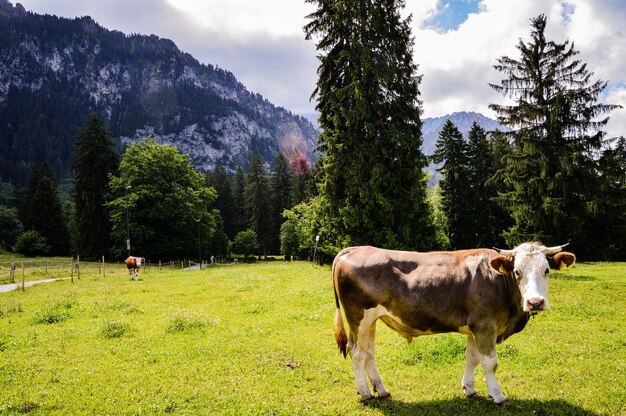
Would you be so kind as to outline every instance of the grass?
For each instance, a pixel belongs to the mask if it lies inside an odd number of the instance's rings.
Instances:
[[[486,386],[480,369],[476,380],[481,399],[465,399],[460,386],[464,365],[464,338],[456,334],[422,337],[408,344],[382,324],[378,324],[377,357],[379,370],[393,398],[361,404],[356,393],[350,362],[339,356],[332,334],[334,303],[329,267],[319,268],[303,262],[275,262],[210,267],[202,271],[152,271],[142,275],[140,282],[130,281],[125,273],[90,274],[73,283],[66,280],[0,295],[0,414],[61,415],[69,414],[102,415],[198,414],[235,415],[277,414],[282,415],[426,415],[449,414],[480,415],[615,415],[626,414],[626,307],[626,263],[579,264],[567,272],[553,274],[550,285],[550,301],[554,310],[531,319],[526,329],[497,348],[500,359],[498,378],[512,405],[502,409],[486,398]]]

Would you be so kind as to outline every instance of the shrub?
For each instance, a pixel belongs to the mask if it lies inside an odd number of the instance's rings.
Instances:
[[[62,322],[70,317],[69,311],[72,307],[71,303],[64,304],[58,303],[38,312],[37,311],[32,321],[37,324],[52,324]]]
[[[128,323],[122,322],[110,322],[112,323],[107,323],[101,331],[101,335],[105,338],[109,339],[120,338],[126,334],[130,331],[130,327]]]
[[[253,230],[249,229],[248,230],[240,232],[236,235],[234,243],[232,248],[235,253],[244,255],[244,261],[247,261],[248,256],[256,252],[259,248],[258,240],[257,235]]]
[[[49,251],[50,247],[47,243],[45,238],[35,231],[26,231],[19,235],[13,247],[13,251],[28,256],[46,255]]]

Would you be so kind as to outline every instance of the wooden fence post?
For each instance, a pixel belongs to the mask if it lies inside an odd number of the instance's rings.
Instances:
[[[71,259],[70,268],[70,273],[71,283],[75,282],[74,281],[74,258],[72,255]]]
[[[25,272],[24,263],[22,260],[22,290],[24,293],[25,289]]]
[[[106,257],[102,256],[102,263],[103,277],[106,277],[105,264],[105,258]]]
[[[80,255],[77,255],[76,269],[77,273],[77,278],[80,279]]]
[[[15,262],[15,258],[13,257],[11,258],[10,273],[11,283],[15,283],[15,268],[16,270]]]

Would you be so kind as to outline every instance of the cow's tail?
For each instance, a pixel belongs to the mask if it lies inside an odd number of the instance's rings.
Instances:
[[[339,255],[338,255],[334,262],[332,267],[333,281],[333,286],[336,306],[336,310],[334,322],[334,333],[337,344],[340,351],[343,354],[344,358],[347,356],[347,350],[348,338],[345,329],[343,315],[341,309],[341,305],[338,297],[337,288],[337,272],[336,265]]]

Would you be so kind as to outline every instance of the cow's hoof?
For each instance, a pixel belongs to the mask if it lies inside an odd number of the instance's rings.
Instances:
[[[497,397],[492,397],[492,398],[496,404],[502,406],[506,406],[510,404],[510,403],[506,397],[502,395],[501,395]]]
[[[470,398],[475,399],[480,397],[477,391],[469,392],[466,391],[465,394],[467,398]]]
[[[358,392],[356,393],[359,394],[360,398],[360,401],[365,403],[366,402],[370,402],[374,400],[375,398],[375,396],[371,395],[364,395]]]
[[[378,395],[378,399],[383,400],[391,398],[391,393],[387,392],[386,393]]]

